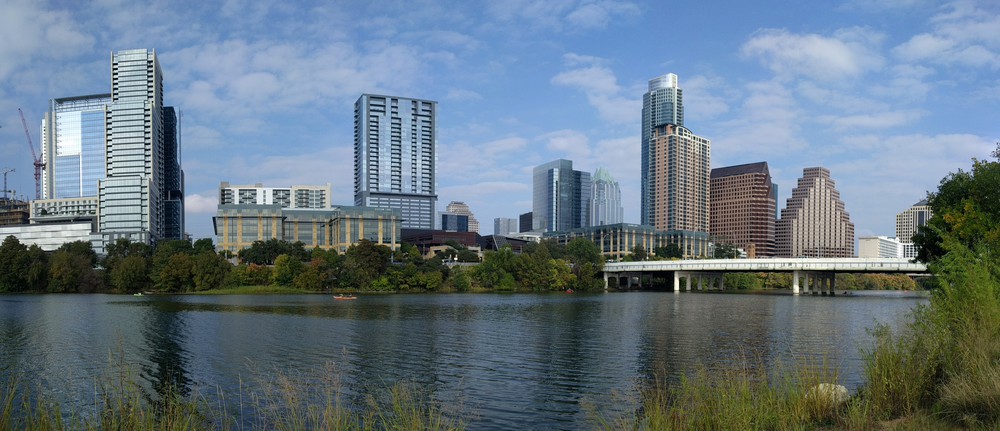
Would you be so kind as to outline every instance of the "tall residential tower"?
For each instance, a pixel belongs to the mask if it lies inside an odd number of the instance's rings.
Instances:
[[[398,209],[402,212],[402,228],[433,229],[437,197],[436,192],[436,102],[432,101],[391,96],[364,94],[355,102],[355,142],[354,193],[356,206]]]
[[[657,230],[667,231],[669,242],[679,246],[684,257],[707,256],[709,250],[710,141],[693,133],[684,127],[683,100],[677,77],[673,73],[649,80],[648,92],[643,96],[641,179],[641,224],[653,226]]]

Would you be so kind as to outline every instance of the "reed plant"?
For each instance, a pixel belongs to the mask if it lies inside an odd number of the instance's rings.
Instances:
[[[444,413],[428,394],[404,382],[375,389],[362,397],[366,401],[356,406],[348,405],[344,399],[345,391],[338,373],[329,365],[321,376],[299,376],[285,372],[259,378],[265,384],[256,389],[241,388],[239,394],[225,394],[220,389],[213,399],[196,394],[183,396],[179,388],[167,385],[157,392],[141,385],[130,367],[113,358],[111,372],[95,384],[93,412],[74,412],[65,416],[58,403],[45,397],[40,389],[27,388],[11,378],[0,390],[0,430],[35,430],[39,431],[86,430],[170,431],[191,430],[346,430],[350,431],[461,430],[465,428],[465,422]],[[240,413],[231,413],[230,408],[236,408]]]
[[[731,367],[713,370],[704,367],[675,379],[668,378],[664,372],[658,372],[641,391],[641,405],[638,412],[624,416],[597,419],[598,429],[684,430],[767,430],[810,429],[836,425],[845,406],[841,401],[815,390],[819,384],[837,382],[838,372],[822,360],[814,363],[804,362],[797,366],[776,365],[771,373],[761,357],[748,358],[744,356]]]

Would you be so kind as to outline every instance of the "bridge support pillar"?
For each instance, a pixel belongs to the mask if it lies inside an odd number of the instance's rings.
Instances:
[[[674,271],[673,276],[673,288],[674,292],[679,292],[680,290],[680,272],[676,271]]]
[[[604,284],[604,290],[607,291],[609,286],[609,278],[607,273],[606,272],[603,274]]]
[[[798,295],[800,292],[799,280],[800,278],[800,273],[798,270],[794,270],[792,276],[792,291],[793,295]]]
[[[829,282],[830,296],[835,295],[836,286],[835,283],[835,273],[831,273],[830,276]]]
[[[690,292],[692,288],[692,286],[691,273],[685,273],[686,291]]]
[[[725,290],[724,279],[724,273],[721,273],[718,275],[719,279],[719,290]]]

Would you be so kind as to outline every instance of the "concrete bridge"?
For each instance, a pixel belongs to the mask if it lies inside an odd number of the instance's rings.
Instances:
[[[672,273],[674,291],[681,291],[681,279],[684,279],[686,290],[691,291],[693,279],[697,280],[697,289],[707,288],[725,289],[723,275],[728,272],[781,272],[792,273],[792,294],[800,294],[800,289],[807,293],[812,289],[824,294],[828,291],[832,295],[835,290],[835,273],[894,273],[923,274],[927,272],[926,264],[912,262],[907,259],[885,258],[768,258],[766,259],[717,259],[625,262],[606,263],[604,269],[605,286],[632,288],[634,278],[639,282],[638,287],[642,287],[643,276],[659,273]]]

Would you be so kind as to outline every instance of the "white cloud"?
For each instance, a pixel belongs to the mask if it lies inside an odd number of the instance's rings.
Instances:
[[[0,19],[0,42],[0,81],[7,80],[14,71],[30,67],[38,60],[52,60],[75,56],[82,52],[89,52],[95,41],[94,37],[84,32],[85,28],[77,21],[69,11],[49,9],[43,3],[30,0],[14,0],[5,2]]]
[[[819,122],[829,124],[835,129],[841,131],[845,130],[866,129],[883,129],[894,128],[911,124],[928,114],[921,110],[907,110],[905,111],[891,111],[857,115],[840,116],[826,115],[819,117]]]
[[[202,216],[208,214],[216,214],[218,207],[218,197],[214,195],[208,196],[197,194],[187,194],[184,199],[185,213],[198,216]]]
[[[741,54],[746,58],[757,59],[778,76],[787,79],[803,76],[813,79],[838,82],[857,77],[869,71],[880,68],[884,62],[877,49],[883,35],[861,28],[848,28],[839,30],[831,37],[815,34],[794,34],[782,29],[763,29],[758,31],[741,47]]]
[[[570,65],[577,65],[581,67],[559,73],[551,79],[552,84],[576,88],[585,94],[590,105],[595,108],[604,120],[617,124],[633,124],[639,121],[641,110],[641,102],[622,95],[622,89],[618,84],[613,71],[606,66],[602,65],[600,59],[572,54],[567,54],[564,58]]]
[[[591,153],[587,136],[575,130],[560,130],[541,135],[537,139],[546,143],[546,148],[551,152],[555,153],[554,157],[566,158],[572,160],[580,160],[589,157]]]
[[[988,7],[983,3],[971,1],[954,1],[944,7],[942,12],[934,16],[931,20],[933,31],[914,35],[908,40],[893,49],[893,53],[903,61],[931,63],[949,67],[959,66],[984,67],[995,70],[1000,68],[1000,30],[1000,14]]]

